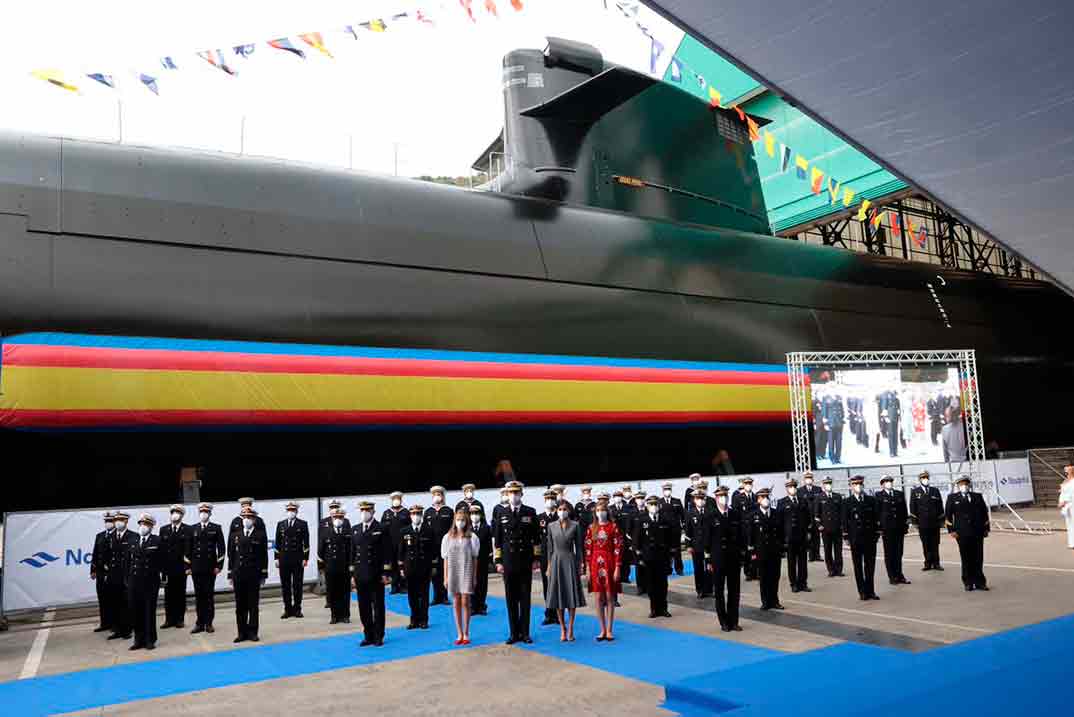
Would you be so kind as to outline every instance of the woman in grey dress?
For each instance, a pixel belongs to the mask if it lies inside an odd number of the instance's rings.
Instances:
[[[569,519],[571,505],[566,501],[561,499],[557,506],[559,520],[548,525],[547,532],[546,554],[550,556],[548,563],[548,589],[547,608],[556,610],[561,630],[561,641],[574,641],[574,626],[577,607],[586,606],[581,579],[584,572],[584,545],[581,527],[578,522]],[[565,611],[568,618],[565,622]]]
[[[454,525],[442,540],[441,553],[445,567],[445,585],[453,606],[453,612],[458,635],[455,645],[466,645],[470,643],[469,632],[471,613],[470,599],[475,587],[475,580],[480,549],[480,541],[471,528],[468,510],[457,510],[454,519]]]

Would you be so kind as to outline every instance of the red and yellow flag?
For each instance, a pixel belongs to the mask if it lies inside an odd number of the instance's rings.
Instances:
[[[812,167],[811,172],[811,189],[814,194],[820,194],[822,187],[822,181],[824,176],[824,172],[815,167]]]
[[[745,122],[746,120],[746,115],[737,104],[731,108],[737,113],[739,120]]]
[[[755,120],[747,115],[746,120],[749,132],[749,138],[751,143],[760,140],[759,127]]]
[[[334,59],[333,56],[326,47],[322,35],[318,32],[302,34],[298,36],[308,45],[330,58]]]
[[[708,89],[710,106],[714,107],[720,107],[722,98],[720,93],[713,87],[709,85]]]

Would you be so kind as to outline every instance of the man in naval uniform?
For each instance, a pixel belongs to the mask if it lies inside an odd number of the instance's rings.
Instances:
[[[104,529],[96,534],[91,561],[90,577],[95,583],[99,609],[99,625],[93,632],[102,632],[111,630],[113,626],[113,606],[109,596],[107,574],[106,568],[108,551],[114,529],[114,518],[111,511],[107,511],[103,514],[104,524]]]
[[[161,543],[162,559],[162,569],[166,577],[166,586],[164,591],[165,619],[160,629],[185,627],[187,575],[187,558],[188,545],[192,531],[191,527],[182,522],[185,512],[184,505],[175,504],[170,507],[170,524],[159,529],[158,536]]]
[[[506,487],[509,494],[509,505],[500,515],[493,529],[495,549],[494,560],[503,578],[510,634],[506,644],[533,643],[529,631],[532,579],[533,571],[539,569],[539,561],[543,551],[540,542],[536,511],[531,507],[522,504],[522,485],[516,481],[511,481]]]
[[[842,502],[842,515],[843,533],[850,545],[855,578],[860,600],[880,600],[876,594],[874,580],[876,556],[876,544],[879,538],[878,510],[876,500],[864,493],[864,476],[857,475],[850,478],[851,495]]]
[[[962,565],[962,579],[966,591],[980,590],[989,591],[986,578],[983,573],[983,551],[984,539],[989,536],[990,526],[988,508],[983,498],[982,494],[972,491],[972,479],[964,474],[957,481],[958,491],[948,496],[945,511],[946,526],[950,535],[957,541]]]
[[[139,534],[129,546],[126,563],[127,594],[135,639],[129,650],[155,649],[157,638],[156,611],[159,590],[163,579],[163,557],[160,537],[151,533],[156,519],[144,512],[139,518]]]
[[[910,520],[917,525],[924,560],[923,571],[936,570],[943,570],[940,561],[939,551],[940,533],[945,521],[943,497],[938,489],[930,485],[930,476],[927,470],[921,472],[918,477],[919,484],[912,489],[910,498],[909,515]]]
[[[242,507],[240,527],[230,534],[228,552],[228,579],[234,588],[237,634],[234,642],[259,641],[259,607],[260,591],[268,576],[268,553],[267,536],[263,528],[258,529],[257,524],[259,517],[250,503]]]
[[[401,534],[411,523],[409,511],[403,505],[404,494],[399,491],[393,491],[389,496],[390,506],[386,508],[381,517],[381,524],[388,531],[393,555],[397,555],[400,547]],[[390,594],[398,594],[406,591],[406,580],[397,567],[393,566]]]
[[[883,540],[885,565],[890,584],[895,585],[911,583],[903,574],[902,564],[905,536],[908,531],[908,517],[906,500],[903,491],[893,489],[893,477],[886,475],[881,478],[881,489],[876,495],[879,523]]]
[[[383,645],[385,633],[385,588],[390,582],[395,559],[392,555],[390,536],[374,518],[374,503],[362,500],[358,506],[361,519],[352,529],[353,546],[352,550],[354,583],[358,599],[359,615],[363,624],[364,638],[360,643],[362,647],[372,645],[379,647]]]
[[[210,520],[213,507],[211,503],[203,502],[198,505],[199,521],[191,530],[187,555],[188,571],[191,575],[195,593],[196,621],[192,634],[204,632],[214,633],[213,623],[215,616],[215,586],[216,576],[223,570],[227,547],[222,526]]]
[[[286,619],[291,617],[302,618],[302,599],[304,572],[309,561],[310,545],[310,536],[308,523],[298,517],[299,504],[291,500],[286,506],[287,517],[277,523],[275,535],[275,564],[279,571],[284,608],[281,619]]]

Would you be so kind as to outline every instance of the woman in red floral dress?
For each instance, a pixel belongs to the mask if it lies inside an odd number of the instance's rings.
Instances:
[[[613,629],[616,598],[619,592],[620,576],[620,567],[623,545],[623,537],[616,525],[610,518],[606,498],[597,503],[593,522],[586,534],[585,550],[589,579],[589,592],[597,596],[596,605],[601,628],[597,641],[614,641]]]

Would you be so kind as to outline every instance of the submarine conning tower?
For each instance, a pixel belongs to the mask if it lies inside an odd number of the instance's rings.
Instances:
[[[544,50],[519,48],[503,57],[504,129],[472,166],[492,177],[483,189],[659,218],[767,234],[771,233],[752,146],[746,126],[732,109],[717,107],[676,86],[625,67],[606,62],[598,48],[584,43],[550,37]],[[754,117],[760,126],[768,121]]]

